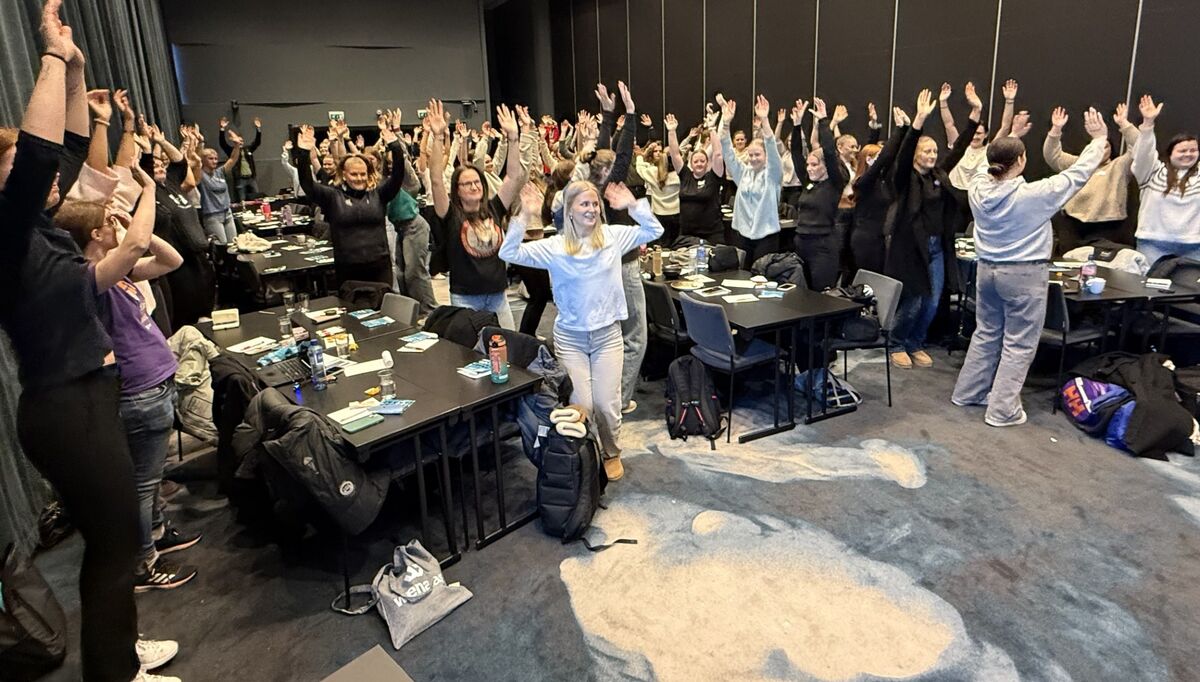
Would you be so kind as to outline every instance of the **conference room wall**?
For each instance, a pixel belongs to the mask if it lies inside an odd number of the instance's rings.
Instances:
[[[850,132],[865,133],[865,102],[874,101],[888,126],[893,102],[912,114],[917,90],[949,80],[955,88],[953,104],[957,120],[964,121],[968,110],[962,98],[963,82],[973,80],[986,104],[985,115],[997,127],[1003,103],[999,86],[1010,76],[1022,82],[1017,106],[1033,114],[1031,177],[1044,170],[1040,149],[1052,107],[1060,103],[1072,112],[1064,143],[1070,151],[1084,144],[1081,110],[1087,106],[1102,107],[1107,117],[1116,102],[1148,89],[1167,102],[1160,143],[1173,131],[1200,128],[1200,93],[1187,86],[1190,37],[1200,20],[1200,5],[1190,0],[1081,0],[1045,4],[1034,0],[806,0],[575,0],[551,6],[561,22],[574,24],[573,61],[556,59],[554,69],[570,71],[555,81],[573,80],[575,98],[555,97],[557,116],[597,106],[592,91],[597,76],[612,88],[620,73],[603,72],[602,65],[624,63],[605,52],[639,50],[651,59],[655,48],[629,44],[630,36],[645,36],[665,18],[661,47],[662,92],[645,92],[659,82],[634,87],[637,101],[660,100],[687,125],[693,125],[715,88],[725,88],[741,100],[737,125],[746,125],[751,93],[766,93],[774,109],[813,94],[813,88],[831,104],[844,103],[851,107]],[[629,29],[606,34],[600,17],[627,13]],[[944,141],[940,119],[935,112],[928,131]]]
[[[331,110],[344,111],[350,126],[373,126],[377,109],[400,106],[406,123],[417,124],[417,113],[431,96],[446,99],[452,113],[478,124],[488,115],[489,103],[482,15],[478,0],[440,0],[436,3],[355,0],[353,17],[330,14],[330,4],[313,0],[258,0],[252,3],[229,0],[185,1],[162,2],[164,22],[173,51],[184,120],[201,122],[209,142],[215,146],[216,120],[229,115],[235,128],[250,133],[255,115],[263,120],[263,146],[257,154],[261,190],[274,190],[289,182],[277,160],[289,123],[308,122],[320,125]],[[455,103],[474,101],[473,114]],[[238,112],[231,111],[231,101],[239,102]]]

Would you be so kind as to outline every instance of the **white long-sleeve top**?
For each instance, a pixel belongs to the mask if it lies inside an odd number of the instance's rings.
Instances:
[[[1193,176],[1182,196],[1177,187],[1166,195],[1168,167],[1158,157],[1156,138],[1153,127],[1147,128],[1143,127],[1133,149],[1131,170],[1140,187],[1140,203],[1137,230],[1135,234],[1136,238],[1191,244],[1200,242],[1200,180]]]
[[[734,204],[732,228],[747,239],[758,239],[780,232],[779,203],[783,174],[781,158],[773,135],[762,138],[767,161],[764,167],[757,171],[741,161],[734,153],[728,128],[722,125],[719,134],[723,157],[731,178],[738,188]]]
[[[1021,176],[999,182],[984,171],[973,176],[968,192],[969,202],[975,222],[975,248],[980,260],[996,262],[1028,262],[1049,260],[1052,254],[1053,234],[1050,220],[1086,183],[1099,166],[1104,154],[1105,139],[1093,139],[1084,149],[1074,164],[1059,174],[1029,184]]]
[[[622,278],[621,258],[626,252],[661,236],[663,229],[646,200],[642,198],[629,209],[629,216],[638,222],[637,226],[601,224],[594,229],[603,230],[605,246],[594,250],[589,239],[583,243],[581,251],[574,255],[567,254],[563,236],[559,234],[540,240],[524,241],[526,226],[520,216],[511,220],[498,256],[508,263],[549,270],[553,294],[558,313],[555,324],[569,331],[588,332],[603,328],[628,317]]]
[[[279,157],[281,164],[287,173],[296,197],[302,197],[306,196],[300,185],[298,169],[291,163],[286,152]]]
[[[674,171],[669,171],[665,182],[660,184],[658,180],[658,167],[639,156],[635,156],[636,171],[644,182],[653,212],[657,215],[678,215],[680,208],[679,202],[680,180],[678,173]]]

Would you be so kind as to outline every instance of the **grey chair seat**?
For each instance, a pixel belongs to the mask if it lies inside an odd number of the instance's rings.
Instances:
[[[773,361],[776,356],[776,346],[755,338],[749,345],[745,351],[732,355],[732,363],[734,370],[738,371]],[[731,355],[718,352],[700,345],[692,346],[691,353],[705,364],[718,369],[729,369],[731,362]]]
[[[1104,338],[1106,334],[1104,329],[1096,327],[1085,327],[1071,330],[1066,333],[1066,346],[1086,343]],[[1060,331],[1042,328],[1040,342],[1049,345],[1058,346],[1063,344],[1063,335]]]

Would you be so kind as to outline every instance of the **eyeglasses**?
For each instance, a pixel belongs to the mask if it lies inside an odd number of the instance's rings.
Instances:
[[[468,181],[458,182],[458,187],[463,188],[482,187],[482,182],[478,180],[472,180]]]

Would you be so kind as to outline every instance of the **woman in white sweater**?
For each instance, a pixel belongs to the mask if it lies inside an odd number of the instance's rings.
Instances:
[[[1166,162],[1158,158],[1154,125],[1163,105],[1155,102],[1150,95],[1144,95],[1138,104],[1143,118],[1138,140],[1133,149],[1132,172],[1141,189],[1141,199],[1136,236],[1138,249],[1152,265],[1162,257],[1174,255],[1200,260],[1200,182],[1196,179],[1199,151],[1195,135],[1176,135],[1169,143],[1166,152]]]
[[[573,181],[563,191],[564,220],[561,233],[539,241],[524,241],[525,227],[542,211],[543,199],[534,188],[522,191],[520,213],[511,220],[498,256],[508,263],[549,270],[558,313],[554,327],[555,353],[565,366],[573,384],[572,401],[584,407],[596,420],[609,480],[618,480],[623,474],[618,441],[621,426],[623,353],[621,322],[629,316],[622,281],[622,255],[663,235],[663,229],[646,200],[637,200],[623,183],[610,183],[603,194],[611,210],[626,210],[638,226],[604,224],[600,191],[589,181]]]
[[[974,175],[967,193],[975,223],[975,240],[978,257],[976,327],[951,399],[958,406],[986,405],[985,424],[998,427],[1020,425],[1027,419],[1019,397],[1029,367],[1036,351],[1045,317],[1049,268],[1053,240],[1050,220],[1090,179],[1105,157],[1107,128],[1100,114],[1091,109],[1084,113],[1085,127],[1092,140],[1071,167],[1061,173],[1029,184],[1021,176],[1026,164],[1025,146],[1019,138],[1031,128],[1025,113],[1014,118],[1012,136],[995,140],[987,147],[988,171]]]
[[[760,94],[755,101],[754,113],[762,131],[762,137],[754,140],[745,149],[745,162],[739,160],[728,130],[736,111],[736,103],[732,100],[724,101],[719,133],[722,152],[732,179],[738,189],[734,205],[732,227],[735,233],[735,245],[746,252],[745,263],[753,263],[761,256],[779,251],[780,226],[778,208],[783,178],[782,162],[768,120],[769,102]]]

